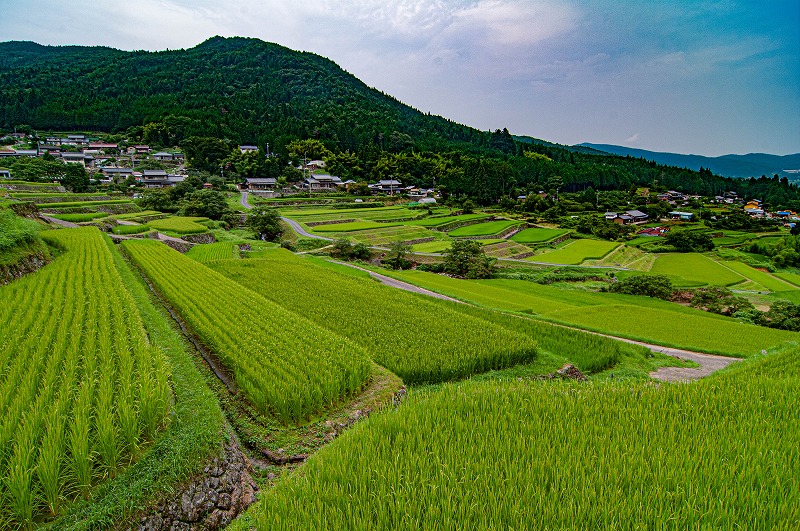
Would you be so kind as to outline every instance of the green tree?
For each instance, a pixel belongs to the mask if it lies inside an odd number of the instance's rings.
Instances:
[[[402,240],[398,240],[393,243],[387,255],[387,257],[383,259],[382,263],[387,266],[393,269],[407,269],[412,265],[411,261],[407,258],[411,251],[410,246]]]
[[[678,252],[706,252],[714,249],[714,245],[713,240],[708,233],[699,231],[683,230],[675,230],[667,233],[664,238],[666,243],[674,248]]]
[[[193,192],[186,197],[181,204],[182,209],[185,214],[189,216],[199,216],[217,220],[221,219],[230,209],[227,202],[226,194],[222,192],[210,189],[202,189]]]
[[[750,311],[754,309],[753,304],[743,297],[734,295],[730,290],[724,287],[708,287],[694,290],[693,296],[690,301],[690,306],[714,313],[729,316],[741,311]]]
[[[80,164],[74,163],[68,163],[64,165],[64,171],[62,179],[62,184],[70,191],[76,193],[86,192],[89,190],[90,180],[85,167]]]
[[[461,278],[475,279],[486,278],[491,278],[494,274],[496,270],[493,259],[487,256],[478,242],[473,240],[454,240],[449,249],[445,250],[442,266],[443,272]]]
[[[256,207],[249,212],[246,219],[246,226],[253,231],[259,240],[272,241],[277,241],[280,237],[283,231],[280,221],[280,216],[276,210],[272,208],[262,207]]]
[[[228,143],[222,140],[211,137],[199,137],[196,136],[185,139],[181,144],[187,161],[192,168],[207,171],[214,174],[219,173],[221,163],[231,154],[231,149]]]
[[[640,295],[669,300],[674,290],[671,280],[666,275],[635,275],[614,283],[610,287],[611,292],[635,295]]]

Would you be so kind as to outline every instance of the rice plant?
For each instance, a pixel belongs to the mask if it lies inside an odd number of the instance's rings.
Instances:
[[[336,334],[315,325],[301,316],[290,312],[161,243],[152,240],[128,241],[122,244],[134,261],[150,278],[164,297],[176,308],[194,331],[234,376],[236,383],[257,409],[274,414],[285,422],[296,422],[362,388],[369,376],[370,368],[367,356],[358,346]]]
[[[148,441],[152,441],[167,414],[170,394],[169,373],[162,353],[150,346],[135,304],[114,266],[113,258],[100,232],[94,227],[43,232],[43,237],[66,251],[46,267],[0,289],[0,369],[5,377],[0,385],[0,520],[14,527],[30,527],[36,521],[60,515],[76,495],[86,498],[97,483],[112,475],[137,455]],[[143,404],[138,389],[142,380],[148,381],[148,404]],[[148,423],[156,428],[144,433],[142,409],[148,409]]]

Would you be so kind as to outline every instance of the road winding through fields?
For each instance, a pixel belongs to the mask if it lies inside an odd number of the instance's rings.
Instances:
[[[684,361],[691,361],[698,364],[699,368],[667,367],[662,367],[650,373],[650,377],[666,382],[689,381],[697,380],[713,373],[737,361],[741,361],[741,358],[721,356],[672,348],[586,330],[580,328],[552,323],[556,326],[575,330],[645,347],[654,352],[668,355]],[[464,304],[468,303],[420,287],[406,282],[402,281],[344,262],[336,262],[344,265],[367,272],[375,279],[388,286],[398,289]]]
[[[737,361],[741,361],[741,358],[721,356],[672,348],[590,331],[574,327],[562,325],[556,325],[576,330],[646,347],[653,352],[665,354],[682,360],[696,362],[699,368],[663,367],[650,373],[650,377],[663,381],[669,382],[698,380],[715,372]],[[344,265],[367,272],[373,278],[390,287],[449,301],[466,304],[465,302],[422,288],[418,286],[347,263],[337,262]],[[290,225],[295,232],[304,237],[331,241],[333,239],[309,233],[297,222],[288,218],[282,217],[283,221]],[[246,208],[252,208],[247,201],[247,192],[242,192],[241,203]],[[588,266],[601,269],[609,268],[609,266]],[[531,264],[537,262],[524,261]],[[558,264],[545,264],[553,266]]]

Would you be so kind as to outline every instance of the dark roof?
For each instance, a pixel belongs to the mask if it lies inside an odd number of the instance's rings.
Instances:
[[[143,170],[142,173],[143,177],[148,178],[153,178],[166,177],[167,175],[166,171],[164,170]]]

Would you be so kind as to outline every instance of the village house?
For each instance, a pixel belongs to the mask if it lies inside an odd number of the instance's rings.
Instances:
[[[397,180],[393,179],[389,179],[385,180],[381,180],[377,183],[369,185],[370,190],[374,193],[383,193],[393,195],[404,191],[401,182]]]
[[[185,180],[187,176],[183,175],[172,175],[163,170],[143,170],[140,177],[137,179],[147,188],[161,188],[172,187]],[[136,172],[132,174],[136,177]]]
[[[250,152],[256,152],[258,151],[258,147],[254,145],[240,145],[239,147],[240,151],[242,154]]]
[[[691,221],[694,215],[692,212],[672,211],[667,213],[669,217],[674,220]]]
[[[612,212],[606,212],[603,217],[608,221],[623,225],[645,223],[649,217],[648,215],[638,210],[630,210],[622,213]]]
[[[91,155],[80,152],[65,152],[60,154],[60,155],[64,163],[78,163],[86,167],[92,167],[94,164],[95,158]]]
[[[308,189],[310,191],[316,191],[337,189],[339,187],[344,186],[344,184],[339,177],[325,174],[315,174],[317,175],[312,175],[304,179],[303,187]]]
[[[10,179],[11,177],[11,175],[10,170],[4,169],[0,169],[0,178]]]
[[[157,160],[162,161],[173,161],[175,156],[171,153],[161,151],[163,152],[158,152],[153,154],[152,157]]]
[[[253,191],[272,191],[277,184],[276,178],[249,178],[245,179],[245,183],[239,187],[241,188]]]
[[[105,153],[114,153],[118,152],[118,145],[114,143],[93,142],[88,144],[88,150]],[[83,151],[86,152],[86,150]]]
[[[646,237],[662,237],[670,230],[669,227],[653,227],[651,228],[646,228],[641,230],[636,233],[637,236]]]
[[[127,150],[129,154],[147,154],[151,152],[151,148],[147,145],[137,145],[133,146],[129,146]]]

